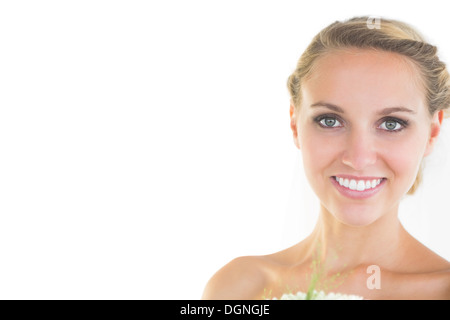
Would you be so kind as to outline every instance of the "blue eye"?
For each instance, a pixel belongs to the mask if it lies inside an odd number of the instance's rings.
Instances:
[[[380,124],[381,129],[392,132],[398,132],[402,130],[408,126],[408,121],[392,118],[387,118],[389,119],[384,119],[384,120],[381,125]]]
[[[340,122],[334,117],[330,116],[321,116],[315,119],[315,121],[319,123],[322,127],[327,128],[335,128],[340,126]],[[339,125],[336,125],[337,124]]]

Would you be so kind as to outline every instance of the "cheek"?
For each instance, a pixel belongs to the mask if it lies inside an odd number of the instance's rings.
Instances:
[[[340,154],[339,146],[342,146],[342,142],[336,141],[339,139],[330,139],[329,136],[317,134],[307,134],[306,131],[301,140],[301,146],[302,156],[307,175],[320,175],[327,174],[326,169],[332,165],[332,164]]]
[[[412,185],[414,181],[424,155],[425,144],[420,141],[424,139],[406,139],[403,141],[399,141],[391,144],[387,143],[383,149],[382,154],[382,158],[387,164],[395,177],[392,178],[397,179],[405,180],[405,183]]]

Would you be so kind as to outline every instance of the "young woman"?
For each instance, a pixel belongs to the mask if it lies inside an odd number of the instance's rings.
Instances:
[[[366,299],[450,299],[450,263],[423,245],[405,230],[398,219],[399,203],[406,194],[413,194],[421,180],[422,160],[431,153],[450,103],[450,80],[445,64],[438,59],[436,47],[429,44],[411,27],[399,21],[382,19],[378,27],[368,25],[369,17],[357,17],[344,22],[335,22],[320,32],[302,55],[295,70],[288,80],[288,86],[291,97],[290,113],[294,144],[301,150],[306,177],[320,202],[320,213],[315,229],[305,240],[283,251],[264,256],[239,257],[226,265],[211,278],[204,291],[203,299],[257,299],[278,297],[287,292],[307,291],[311,282],[312,273],[320,271],[317,289],[361,296]]]

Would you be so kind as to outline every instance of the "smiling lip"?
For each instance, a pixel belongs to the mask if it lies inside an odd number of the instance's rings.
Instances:
[[[358,177],[346,175],[338,175],[338,177],[343,178],[358,180],[365,180],[382,179],[380,183],[374,188],[371,188],[363,191],[353,190],[339,184],[336,180],[335,176],[330,177],[331,182],[341,194],[349,198],[354,199],[366,199],[371,197],[378,193],[384,186],[386,182],[387,178],[367,177]]]

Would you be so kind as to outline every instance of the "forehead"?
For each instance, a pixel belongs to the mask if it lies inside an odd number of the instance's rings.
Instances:
[[[381,51],[353,49],[355,50],[340,51],[329,53],[317,59],[314,64],[309,77],[304,82],[302,88],[303,101],[309,104],[321,100],[343,106],[383,107],[387,105],[406,105],[416,108],[424,104],[425,95],[420,81],[420,77],[417,67],[407,58],[395,53]]]

